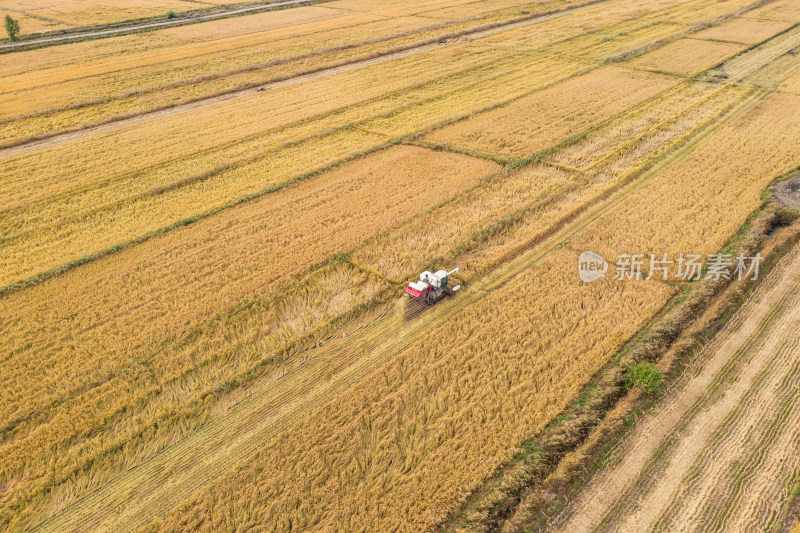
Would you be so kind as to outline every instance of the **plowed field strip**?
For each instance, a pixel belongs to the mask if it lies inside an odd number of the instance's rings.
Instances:
[[[615,453],[615,461],[597,475],[587,488],[554,524],[554,529],[560,531],[590,531],[633,527],[640,531],[648,528],[681,487],[686,487],[683,477],[713,435],[726,436],[718,424],[732,414],[746,395],[759,392],[753,385],[770,374],[764,371],[772,361],[788,363],[775,368],[779,383],[798,356],[796,348],[797,325],[800,320],[800,253],[794,251],[773,273],[756,295],[706,350],[710,358],[686,380],[679,390],[671,393],[668,400],[640,422],[623,447]],[[751,415],[760,416],[756,409],[744,409],[746,423],[755,420]],[[679,528],[689,524],[681,519],[671,525]],[[717,486],[716,491],[725,491],[728,486]]]

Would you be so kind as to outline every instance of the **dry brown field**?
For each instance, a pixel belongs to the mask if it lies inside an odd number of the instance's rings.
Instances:
[[[593,380],[692,285],[655,280],[613,280],[614,259],[621,253],[714,253],[724,249],[764,204],[769,185],[800,167],[800,8],[795,0],[605,0],[600,2],[500,0],[337,1],[0,55],[0,428],[0,530],[83,531],[171,530],[384,531],[444,530],[456,511],[581,397]],[[709,473],[671,506],[667,518],[692,509],[698,524],[711,515],[722,526],[761,520],[758,492],[731,491],[726,504],[712,510],[696,503],[721,473],[699,458],[697,470]],[[81,26],[174,9],[169,2],[132,3],[128,14],[97,3],[17,1],[0,5]],[[406,284],[425,270],[457,268],[461,292],[427,308],[401,296]],[[585,284],[576,273],[578,254],[595,250],[612,264],[605,279]],[[774,378],[782,406],[794,409],[792,388]],[[793,434],[775,432],[771,450]],[[788,498],[775,513],[788,517]]]

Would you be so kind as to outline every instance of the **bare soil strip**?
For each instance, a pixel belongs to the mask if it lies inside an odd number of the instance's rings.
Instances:
[[[690,368],[681,384],[639,422],[606,467],[597,475],[551,527],[557,531],[713,531],[747,530],[778,527],[789,500],[791,485],[800,466],[797,450],[800,404],[797,397],[797,368],[800,363],[800,250],[795,250],[783,260],[753,297]]]

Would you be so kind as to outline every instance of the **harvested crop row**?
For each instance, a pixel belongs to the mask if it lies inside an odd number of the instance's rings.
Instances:
[[[398,95],[346,109],[311,122],[304,123],[167,164],[65,196],[60,196],[0,215],[0,226],[9,238],[3,245],[6,253],[0,267],[6,283],[24,278],[169,225],[174,222],[194,215],[330,164],[347,156],[380,146],[386,139],[354,129],[336,130],[349,122],[404,107],[405,102],[434,97],[428,106],[452,113],[451,98],[458,98],[462,110],[477,108],[497,95],[493,88],[528,90],[536,89],[534,72],[524,69],[526,57],[522,56],[511,61],[499,61],[487,72],[481,71],[450,77]],[[570,72],[556,73],[549,69],[538,76],[544,81]],[[298,140],[303,142],[279,149],[269,148]],[[503,72],[513,67],[512,75],[499,75],[491,71]],[[486,75],[487,83],[477,84],[476,77]],[[450,98],[436,99],[434,95],[449,94]],[[225,169],[238,159],[242,164]],[[94,230],[99,227],[105,228],[101,235]],[[333,130],[329,136],[316,133]],[[431,111],[429,118],[437,116]]]
[[[723,23],[719,25],[705,30],[696,34],[697,38],[722,40],[723,41],[733,41],[753,45],[765,40],[787,29],[791,26],[790,22],[777,21],[773,20],[763,20],[752,17],[752,12],[749,16],[739,17]]]
[[[683,479],[682,488],[674,494],[656,523],[656,531],[692,530],[702,526],[705,531],[733,531],[774,530],[800,467],[796,446],[800,435],[800,334],[785,334],[777,351],[771,342],[760,348],[773,351],[765,367],[736,405],[700,450]],[[800,315],[796,300],[787,304],[788,310],[774,326],[775,337],[783,332],[800,331]],[[734,385],[724,393],[734,395],[742,389]],[[709,408],[711,416],[720,404]],[[753,353],[753,359],[768,359]]]
[[[698,148],[706,155],[717,153],[717,163],[686,159],[695,173],[688,176],[683,165],[656,177],[603,219],[597,230],[590,229],[577,239],[573,249],[560,250],[455,317],[447,337],[436,343],[427,338],[394,359],[383,370],[308,417],[233,472],[207,488],[153,529],[188,529],[209,530],[257,523],[279,529],[289,526],[318,531],[332,525],[380,530],[402,522],[411,531],[431,526],[479,480],[491,474],[511,448],[560,410],[562,401],[576,393],[582,383],[646,317],[665,302],[670,290],[650,282],[605,280],[583,285],[574,274],[577,250],[623,250],[632,239],[641,248],[652,244],[642,209],[664,228],[667,249],[696,247],[696,233],[708,238],[699,251],[721,245],[743,221],[737,210],[720,219],[709,217],[696,218],[695,233],[679,231],[684,219],[672,216],[674,206],[662,190],[683,174],[684,187],[698,191],[692,200],[705,213],[713,206],[731,205],[730,196],[737,196],[745,207],[758,206],[761,187],[784,166],[800,163],[796,139],[765,136],[764,142],[752,143],[765,130],[784,131],[794,120],[764,121],[787,107],[785,101],[774,100],[721,130]],[[742,163],[723,157],[717,143],[740,148],[753,158],[742,174],[730,172]],[[718,185],[723,174],[730,192],[720,197]],[[596,329],[603,330],[602,338],[612,344],[594,341]],[[581,350],[580,359],[567,355]],[[547,327],[536,323],[546,319]]]
[[[228,527],[233,521],[246,527],[257,523],[280,530],[292,526],[307,530],[322,530],[327,528],[383,530],[403,523],[406,530],[423,530],[442,518],[449,508],[507,457],[510,449],[550,420],[580,388],[583,382],[654,312],[670,290],[655,284],[582,284],[575,275],[571,254],[559,252],[454,317],[446,337],[428,338],[396,356],[386,366],[264,448],[246,464],[202,492],[155,528],[168,530],[187,529],[211,530]]]
[[[485,185],[389,234],[353,254],[353,260],[366,269],[378,272],[387,279],[403,280],[443,255],[450,264],[455,250],[462,270],[460,275],[469,278],[475,275],[475,267],[484,272],[489,258],[513,245],[519,246],[546,231],[570,210],[586,203],[612,186],[617,185],[637,169],[659,155],[728,106],[744,96],[746,91],[722,89],[712,85],[697,83],[678,86],[653,101],[645,103],[577,143],[558,150],[546,159],[563,166],[573,166],[585,174],[579,178],[565,172],[539,165],[523,169],[505,177],[498,177]],[[521,217],[519,224],[532,224],[531,233],[517,231],[509,233],[493,226],[513,217]],[[483,231],[493,231],[488,243],[479,236]]]
[[[508,158],[524,158],[552,145],[554,139],[561,139],[581,132],[678,83],[676,79],[655,74],[634,71],[620,67],[608,66],[566,81],[552,87],[517,100],[508,105],[481,114],[472,119],[437,130],[426,136],[425,141],[480,153],[485,153]]]
[[[615,156],[623,155],[629,157],[634,154],[641,153],[641,147],[637,148],[643,135],[680,115],[705,104],[710,104],[710,109],[719,110],[728,100],[728,95],[733,99],[743,96],[746,91],[706,83],[689,82],[682,83],[658,96],[635,107],[629,111],[586,135],[575,143],[565,146],[546,156],[545,161],[584,172],[605,162],[614,161]]]
[[[797,54],[800,54],[800,45],[783,54],[764,67],[757,70],[751,74],[744,78],[744,82],[750,84],[760,87],[775,89],[780,87],[787,81],[800,71],[800,63],[796,59]]]
[[[632,66],[657,71],[689,76],[696,74],[714,66],[742,51],[744,46],[732,43],[707,41],[695,39],[680,39],[639,57],[629,63]]]
[[[326,174],[169,233],[23,291],[6,296],[0,301],[5,319],[2,333],[8,348],[2,379],[6,392],[0,418],[12,424],[60,399],[67,399],[90,384],[105,381],[126,366],[135,353],[185,332],[188,328],[240,303],[279,281],[323,262],[478,183],[498,168],[492,163],[455,154],[436,153],[422,148],[397,146],[342,166]],[[407,193],[433,171],[446,186],[429,192],[423,200]]]
[[[800,166],[800,97],[776,92],[768,97],[752,111],[727,125],[709,141],[699,144],[685,160],[649,183],[647,188],[618,211],[623,215],[598,225],[592,241],[601,247],[595,251],[605,256],[615,257],[620,253],[667,253],[673,256],[683,253],[712,253],[720,249],[726,240],[761,202],[761,193],[772,179]]]
[[[782,59],[787,60],[786,54],[800,47],[800,27],[797,27],[771,38],[762,44],[726,62],[718,68],[710,72],[710,76],[730,82],[741,82],[758,75],[760,69],[769,69],[770,65]],[[786,71],[776,74],[788,77]],[[789,56],[789,62],[794,63]]]
[[[94,137],[15,157],[5,161],[2,175],[10,186],[0,194],[0,203],[5,209],[92,186],[166,162],[268,133],[272,129],[315,118],[348,106],[353,106],[345,121],[323,123],[322,128],[342,127],[358,119],[353,110],[373,99],[388,95],[408,102],[415,96],[398,92],[431,83],[432,91],[454,90],[448,83],[457,84],[463,80],[460,75],[474,78],[491,72],[480,67],[499,58],[489,51],[459,48],[454,50],[441,50],[422,57],[408,58],[323,79],[288,86],[239,99],[141,124],[129,126],[102,137]],[[510,67],[516,62],[518,70],[526,65],[524,56],[509,60],[498,60],[499,68]],[[299,139],[321,132],[312,123]],[[444,63],[439,72],[432,72],[430,61]],[[125,150],[107,151],[108,145],[123,146]],[[196,168],[193,172],[208,171],[212,166]],[[471,67],[477,69],[473,75],[467,72]],[[181,179],[180,174],[167,180]],[[227,155],[223,161],[230,162],[231,158]],[[448,82],[448,75],[455,77]]]
[[[606,464],[552,530],[568,532],[577,530],[658,530],[667,523],[679,531],[774,531],[784,517],[796,482],[796,423],[786,425],[786,406],[796,412],[800,403],[780,393],[758,402],[755,398],[764,392],[789,387],[795,395],[798,389],[790,384],[797,379],[798,305],[798,256],[795,249],[755,295],[717,337],[705,352],[686,372],[687,378],[636,425]],[[718,507],[724,516],[726,506],[746,519],[740,522],[720,525],[712,516],[700,521],[690,508],[676,520],[659,520],[659,515],[680,497],[682,492],[694,482],[717,481],[714,491],[694,499],[695,507]],[[715,478],[708,470],[698,477],[698,454],[713,451],[712,443],[744,432],[754,439],[749,445],[737,446],[730,442],[704,463],[720,474]],[[786,439],[776,452],[793,454],[793,458],[779,459],[771,454],[755,452],[753,445],[775,437]],[[728,496],[737,493],[748,480],[739,476],[748,470],[759,483],[748,487],[744,497],[751,501],[730,507]],[[782,423],[787,431],[774,432]],[[795,478],[784,485],[786,474]],[[763,433],[765,423],[774,426]],[[795,353],[786,360],[786,351]]]
[[[561,158],[561,153],[570,158],[577,153],[592,154],[592,159],[584,169],[584,178],[576,191],[571,191],[562,198],[556,197],[555,201],[533,206],[520,214],[517,220],[493,234],[491,239],[477,244],[458,257],[458,262],[466,267],[464,271],[472,276],[480,275],[547,234],[549,228],[559,224],[566,218],[610,194],[630,181],[637,182],[642,174],[671,152],[678,149],[696,135],[702,135],[703,128],[718,121],[743,99],[750,98],[748,91],[733,89],[720,92],[703,101],[700,94],[694,93],[699,102],[674,116],[669,115],[671,105],[660,108],[655,103],[649,111],[658,116],[663,113],[663,122],[653,125],[640,121],[648,112],[633,113],[589,136],[579,143],[554,154],[555,159]],[[621,131],[627,131],[631,140],[619,146],[615,143]],[[700,85],[693,88],[701,93],[712,88]]]
[[[282,360],[281,351],[300,339],[369,301],[385,289],[387,285],[342,263],[335,263],[309,275],[269,290],[231,312],[199,326],[180,339],[162,345],[130,366],[128,371],[60,406],[56,412],[18,427],[3,446],[3,474],[6,490],[0,500],[0,517],[12,514],[10,527],[20,527],[35,509],[46,502],[47,513],[55,512],[82,494],[82,487],[95,485],[111,470],[118,470],[159,450],[169,445],[186,432],[195,430],[209,415],[207,397],[215,395],[227,384],[259,366],[258,373],[276,380],[299,362]],[[76,430],[76,420],[88,429],[93,428],[90,436],[65,442],[63,438]],[[57,464],[41,460],[54,443],[65,447]],[[214,398],[221,403],[235,403],[240,395],[232,394],[230,398]],[[20,476],[16,466],[25,461],[25,476]],[[107,420],[101,429],[94,426],[92,420]],[[44,482],[50,487],[49,494],[39,492]],[[217,403],[213,408],[214,416],[219,416],[221,408]]]
[[[168,10],[185,11],[198,6],[179,0],[126,0],[125,4],[104,0],[50,0],[46,1],[38,0],[4,0],[3,5],[10,8],[23,10],[33,15],[65,21],[71,24],[83,26],[165,14]]]

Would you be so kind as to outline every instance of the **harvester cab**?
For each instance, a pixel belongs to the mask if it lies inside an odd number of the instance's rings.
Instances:
[[[460,289],[460,285],[451,286],[450,279],[451,275],[458,272],[458,268],[449,272],[442,270],[433,273],[426,271],[420,274],[420,280],[416,282],[410,282],[405,291],[404,295],[425,303],[431,303],[446,295],[451,295],[455,293]]]

